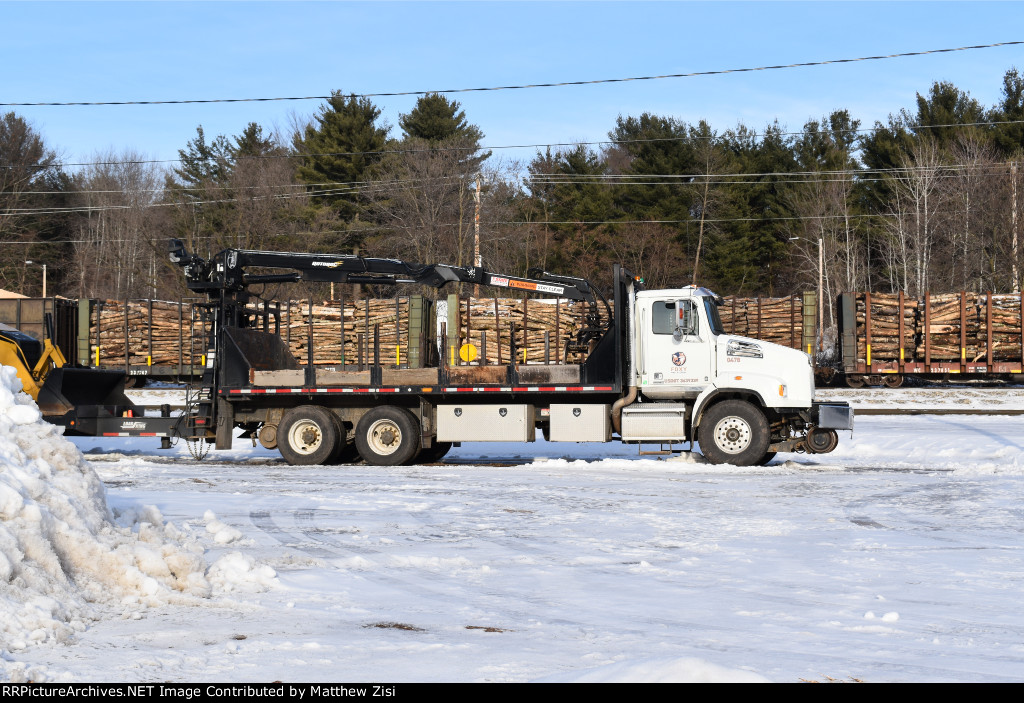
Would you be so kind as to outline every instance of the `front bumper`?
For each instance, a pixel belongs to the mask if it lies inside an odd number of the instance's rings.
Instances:
[[[840,430],[854,430],[854,412],[847,402],[813,402],[811,410],[811,423],[818,428]]]

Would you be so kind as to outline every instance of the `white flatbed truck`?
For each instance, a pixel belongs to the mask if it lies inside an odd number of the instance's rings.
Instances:
[[[531,270],[529,278],[495,274],[480,268],[413,264],[389,259],[228,249],[207,260],[186,252],[183,243],[173,240],[170,258],[183,269],[189,289],[206,296],[211,333],[202,383],[191,389],[187,412],[180,418],[133,418],[130,433],[180,437],[229,449],[237,431],[269,448],[277,448],[291,465],[363,462],[388,465],[438,461],[454,443],[481,441],[534,441],[538,430],[551,442],[611,442],[671,445],[698,442],[703,455],[714,464],[754,465],[767,462],[779,451],[830,452],[838,443],[837,430],[853,429],[853,413],[848,404],[815,402],[812,359],[802,351],[723,333],[715,295],[703,287],[645,291],[640,280],[616,265],[611,296],[605,299],[586,280]],[[455,365],[443,353],[427,354],[419,368],[399,368],[383,364],[378,350],[361,368],[323,369],[313,365],[312,347],[303,367],[282,340],[272,307],[251,292],[252,287],[301,281],[441,287],[458,282],[571,299],[588,306],[587,323],[572,344],[587,353],[579,364],[522,364],[513,348],[502,365]]]

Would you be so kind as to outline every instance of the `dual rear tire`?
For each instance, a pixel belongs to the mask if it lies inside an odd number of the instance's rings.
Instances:
[[[354,443],[347,442],[347,430],[336,414],[321,406],[305,405],[290,409],[284,415],[277,431],[277,445],[284,459],[291,465],[317,465],[351,463],[360,457],[370,465],[400,465],[413,459],[420,450],[419,423],[407,409],[391,406],[374,408],[365,414],[357,424]]]
[[[279,451],[287,462],[292,465],[318,465],[327,464],[335,456],[339,446],[343,446],[344,438],[337,416],[322,407],[306,405],[290,409],[284,415],[277,431],[276,439]]]
[[[320,406],[306,405],[290,409],[284,415],[276,433],[276,444],[284,459],[291,465],[324,465],[353,463],[361,459],[369,464],[381,466],[406,465],[414,462],[431,463],[441,460],[451,448],[451,443],[434,441],[431,447],[422,449],[420,439],[420,426],[416,417],[407,409],[395,406],[385,406],[374,408],[364,414],[356,425],[354,442],[347,441],[348,431],[336,414]]]
[[[402,465],[411,462],[420,450],[420,428],[417,419],[406,409],[394,406],[384,406],[375,408],[364,414],[356,426],[355,445],[360,456],[369,464],[384,466]]]

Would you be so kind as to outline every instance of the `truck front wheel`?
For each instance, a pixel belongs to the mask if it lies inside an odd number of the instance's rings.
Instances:
[[[383,406],[371,410],[362,417],[357,425],[355,440],[359,455],[369,464],[384,466],[401,465],[411,460],[420,449],[418,422],[412,414],[403,408],[392,406]]]
[[[309,405],[290,409],[284,415],[277,434],[278,448],[285,460],[292,465],[321,465],[327,463],[336,449],[338,442],[338,426],[331,412],[320,407]]]
[[[770,434],[767,419],[760,409],[745,401],[739,400],[726,400],[715,405],[705,412],[698,429],[698,439],[702,453],[713,464],[731,464],[741,466],[757,465],[767,454],[770,439]]]

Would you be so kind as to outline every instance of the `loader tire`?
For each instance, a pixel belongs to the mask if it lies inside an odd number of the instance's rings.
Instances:
[[[291,465],[321,465],[327,463],[336,449],[338,441],[338,426],[332,412],[318,406],[306,405],[291,409],[286,412],[279,427],[277,438],[278,448],[285,460]]]
[[[373,409],[363,415],[356,427],[355,443],[360,456],[369,464],[383,466],[393,466],[405,464],[416,456],[420,448],[419,433],[419,424],[415,417],[406,409],[394,406],[382,406]]]
[[[748,402],[741,400],[726,400],[715,405],[705,412],[698,429],[698,439],[701,451],[712,464],[731,464],[739,466],[749,466],[759,464],[767,454],[770,441],[770,433],[766,417],[760,409]]]

